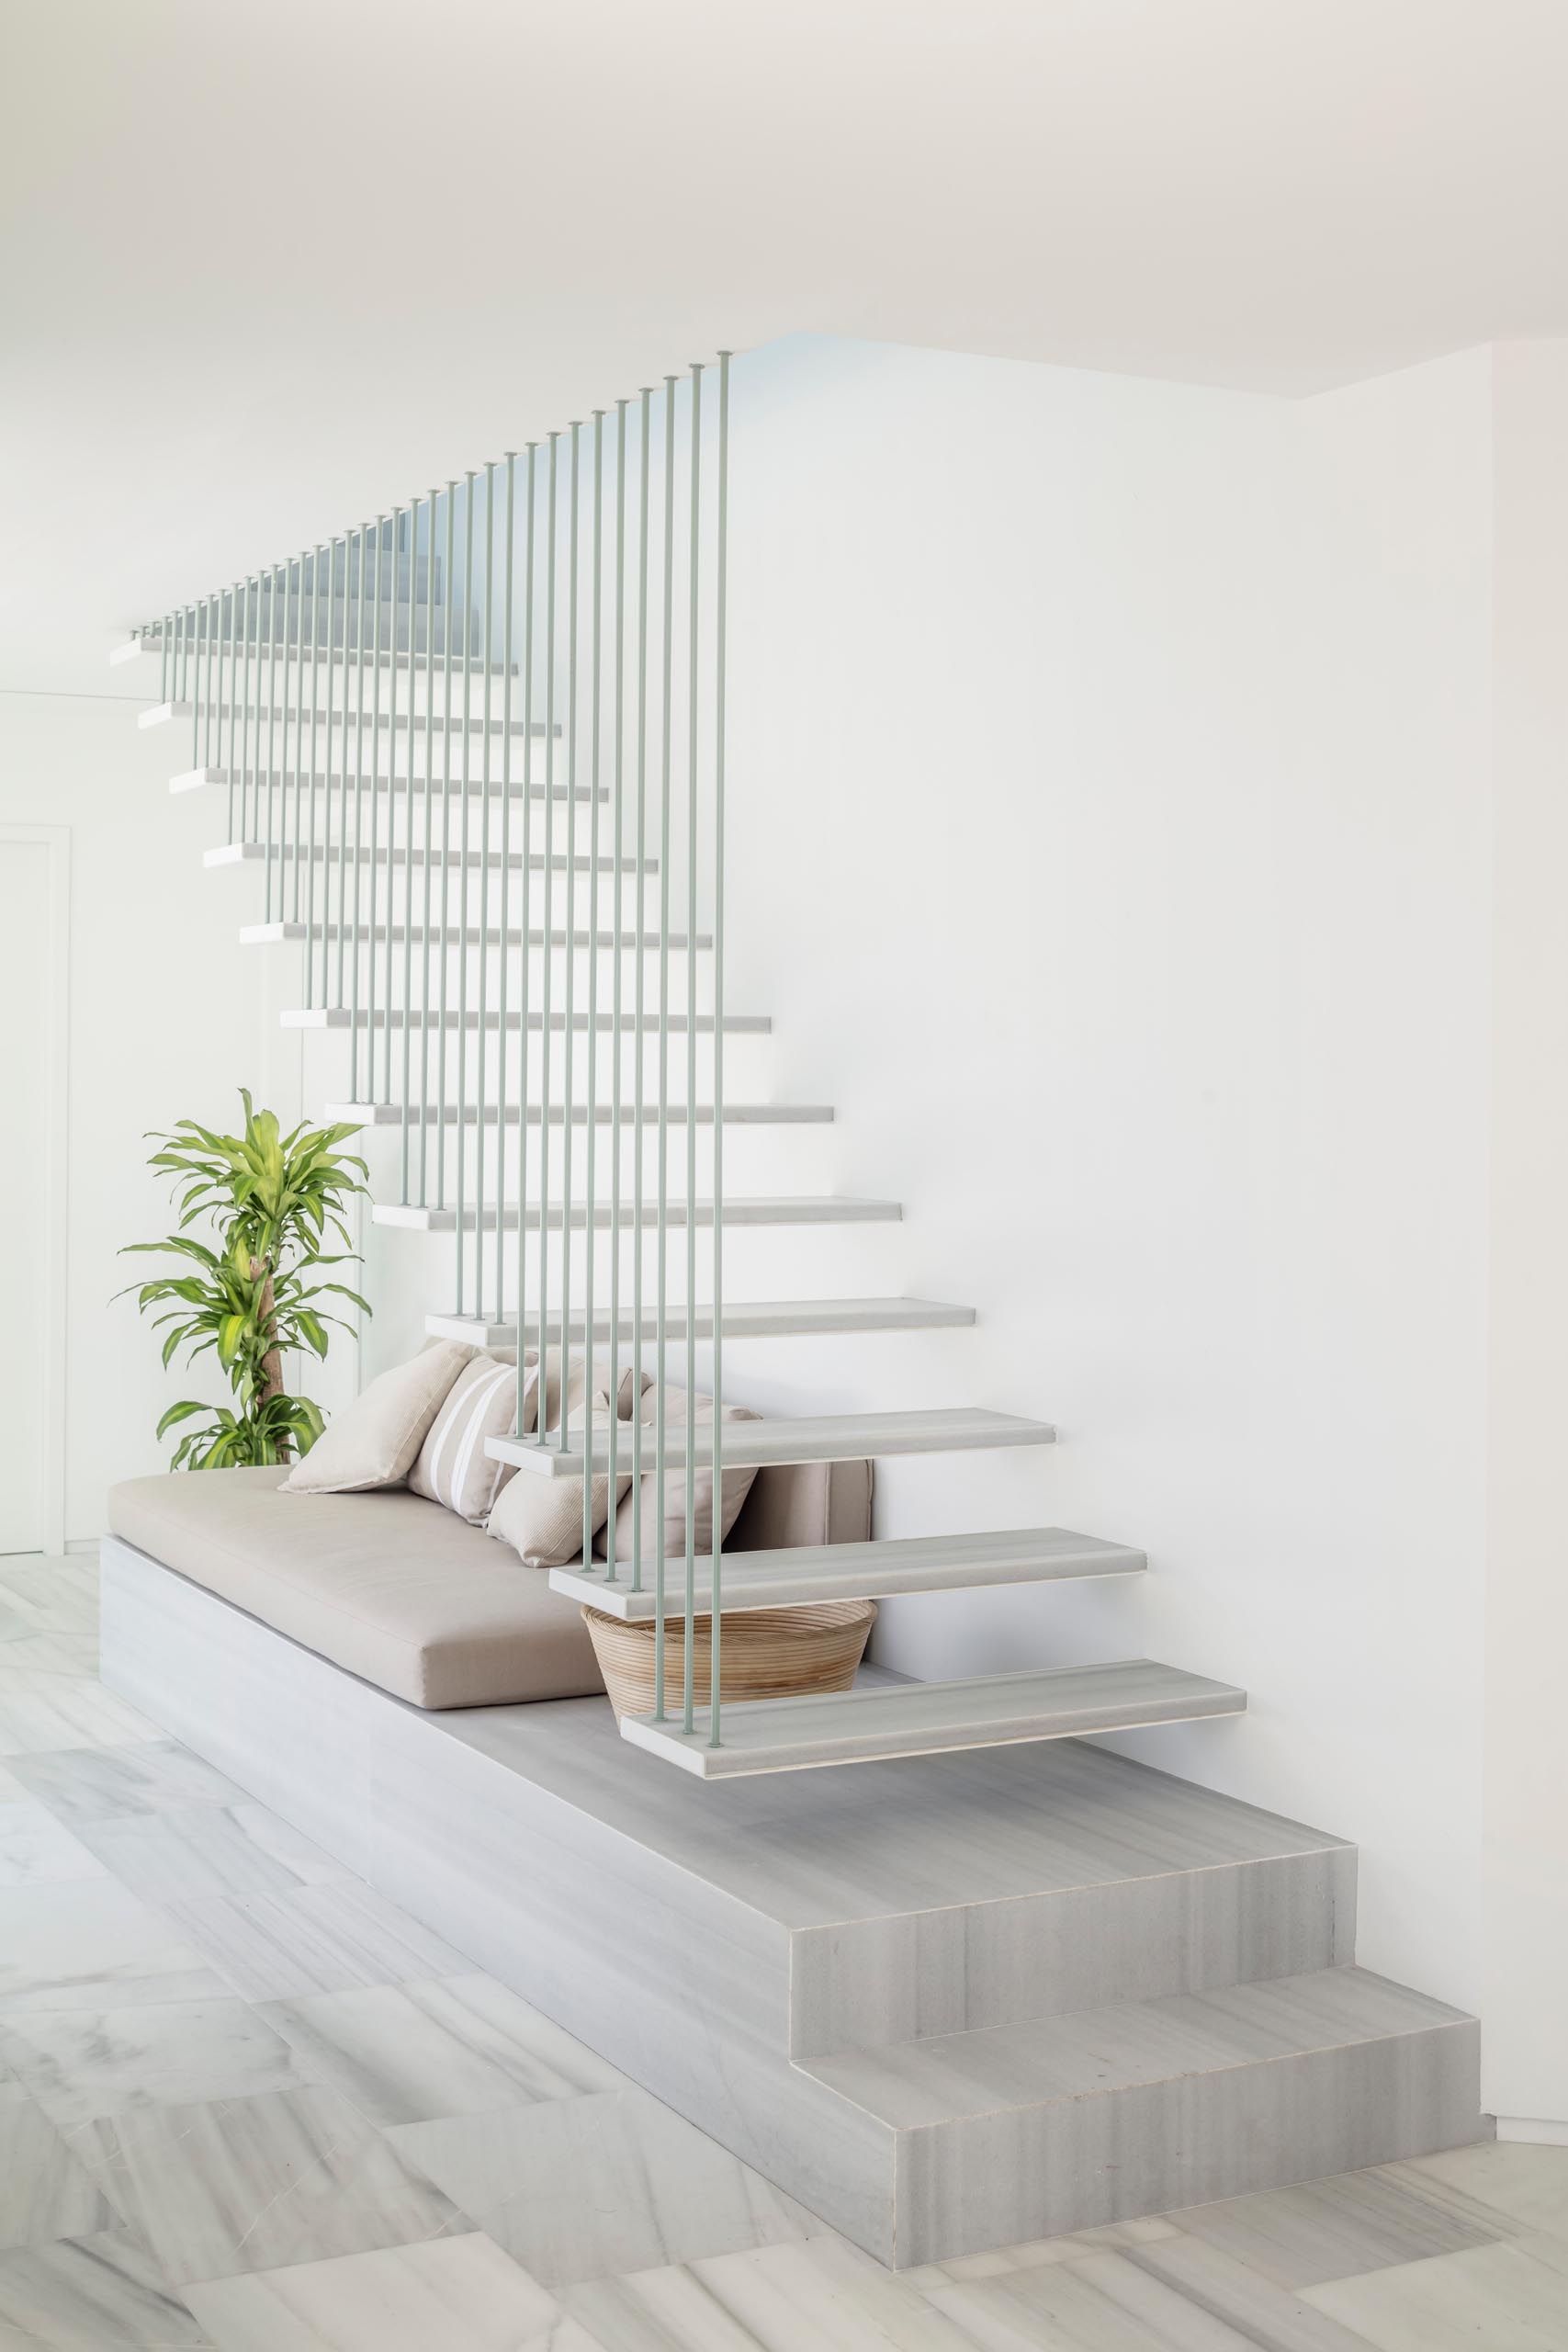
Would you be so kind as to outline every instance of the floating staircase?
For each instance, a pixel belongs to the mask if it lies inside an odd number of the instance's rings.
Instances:
[[[671,1664],[660,1705],[614,1728],[596,1710],[583,1782],[559,1709],[491,1710],[429,1735],[452,1782],[421,1847],[422,1785],[393,1789],[378,1852],[391,1893],[886,2261],[925,2260],[1454,2143],[1477,2134],[1474,2021],[1354,1968],[1351,1849],[1079,1744],[1086,1736],[1243,1714],[1246,1692],[1187,1667],[1135,1657],[910,1684],[874,1672],[846,1693],[734,1703],[710,1710],[680,1687],[681,1617],[728,1615],[822,1601],[1141,1575],[1145,1557],[1127,1544],[1047,1526],[694,1556],[666,1577],[585,1558],[550,1574],[559,1594],[626,1623],[668,1624]],[[426,1329],[490,1348],[588,1346],[693,1385],[702,1345],[721,1395],[724,1343],[965,1328],[974,1308],[897,1295],[745,1301],[725,1286],[724,1251],[745,1229],[897,1225],[899,1203],[767,1182],[834,1123],[832,1106],[769,1100],[771,1019],[726,1008],[723,944],[724,450],[689,379],[690,457],[678,458],[675,383],[526,457],[485,471],[478,590],[476,477],[359,534],[355,556],[310,557],[165,620],[115,655],[157,683],[141,726],[190,729],[172,792],[227,792],[231,837],[205,856],[263,885],[240,939],[298,957],[301,988],[281,1022],[336,1057],[325,1114],[367,1129],[378,1229],[442,1238],[451,1284]],[[946,1406],[681,1427],[618,1426],[618,1472],[798,1464],[1046,1447],[1052,1424],[1009,1411]],[[539,1791],[612,1831],[605,1887],[637,1848],[656,1905],[636,1983],[598,1956],[582,1892],[557,1968],[547,1919],[511,1917],[519,1872],[548,1913],[560,1826],[528,1811]],[[584,1481],[607,1466],[596,1435],[589,1448],[515,1434],[489,1443],[518,1476]],[[516,1803],[515,1838],[463,1871],[438,1859],[447,1837],[482,1841]],[[182,1702],[149,1664],[148,1702],[166,1722]],[[728,1054],[747,1057],[745,1091],[728,1091]],[[732,1184],[734,1153],[763,1189]]]

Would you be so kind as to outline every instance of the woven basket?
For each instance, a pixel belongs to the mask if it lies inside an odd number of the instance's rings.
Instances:
[[[726,1612],[722,1639],[721,1697],[725,1703],[851,1689],[878,1611],[874,1601],[844,1600],[769,1610]],[[582,1611],[615,1714],[646,1714],[653,1712],[655,1630],[651,1623],[629,1623],[584,1606]],[[670,1704],[683,1695],[683,1618],[672,1604],[666,1614],[666,1701]],[[710,1615],[694,1619],[694,1703],[705,1707],[710,1696]]]

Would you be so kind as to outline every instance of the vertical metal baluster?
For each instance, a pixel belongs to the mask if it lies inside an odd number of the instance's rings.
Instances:
[[[220,763],[226,775],[229,840],[234,840],[235,801],[236,783],[234,759],[235,728],[238,701],[236,618],[239,591],[237,587],[228,592],[227,615],[220,637],[220,644],[225,650],[228,671],[229,734],[226,761]]]
[[[305,593],[305,557],[303,552],[299,560],[299,590],[295,604],[294,630],[296,655],[296,707],[293,807],[293,840],[292,922],[298,926],[300,920],[301,892],[301,871],[304,861],[303,793],[303,750],[306,672],[304,640]]]
[[[646,908],[648,613],[650,424],[651,389],[644,387],[639,393],[640,436],[637,597],[637,742],[635,910],[637,944],[633,1036],[634,1078],[633,1163],[633,1327],[638,1393],[635,1438],[632,1529],[632,1590],[642,1591],[644,1480],[642,1462],[641,1378],[644,1345],[644,1237],[643,1233],[645,1118]]]
[[[569,533],[568,585],[567,784],[566,932],[562,1150],[560,1297],[562,1405],[559,1449],[564,1453],[570,1445],[565,1398],[570,1360],[572,1248],[571,1227],[575,1093],[576,783],[579,727],[579,540],[580,423],[570,426],[570,509]],[[592,1337],[584,1340],[585,1430],[592,1401]],[[585,1251],[592,1248],[592,1233],[585,1227]]]
[[[166,613],[160,624],[160,686],[158,699],[161,704],[170,701],[170,678],[173,645],[173,615]]]
[[[504,1316],[506,1254],[504,1207],[510,956],[512,803],[513,667],[515,475],[515,452],[505,452],[506,477],[501,656],[502,663],[501,893],[498,954],[498,1020],[496,1136],[494,1197],[496,1223],[494,1320],[499,1326]],[[520,1142],[526,1143],[521,1102],[519,1118]],[[521,1318],[519,1314],[516,1351],[522,1363]]]
[[[208,763],[208,736],[210,726],[210,700],[208,680],[210,665],[209,603],[201,603],[196,608],[197,641],[192,722],[193,726],[192,769],[205,769]]]
[[[337,848],[337,939],[336,984],[333,1001],[340,1008],[345,1003],[347,988],[345,958],[350,951],[348,936],[349,920],[347,883],[350,826],[348,805],[350,762],[349,726],[349,678],[351,596],[353,534],[345,532],[343,543],[343,594],[341,603],[342,666],[344,682],[341,719],[341,766]]]
[[[475,469],[468,469],[465,491],[465,527],[461,794],[462,799],[458,888],[460,933],[458,965],[457,1159],[456,1314],[462,1316],[465,1306],[465,1241],[468,1094],[468,1013],[469,933],[469,863],[471,789],[471,690],[473,650],[473,517]]]
[[[655,1721],[666,1720],[666,1638],[665,1617],[666,1549],[664,1498],[667,1420],[666,1403],[669,1079],[669,956],[671,869],[671,735],[675,424],[674,394],[677,378],[665,376],[665,394],[660,801],[660,869],[658,1204],[656,1272],[656,1350],[659,1383],[656,1394]],[[688,1416],[695,1401],[687,1397]]]
[[[406,658],[408,670],[407,781],[404,833],[405,851],[402,997],[403,1020],[400,1122],[400,1201],[405,1207],[409,1204],[411,1172],[411,1093],[413,1012],[412,956],[415,912],[413,793],[414,787],[416,655],[414,620],[418,564],[419,502],[417,495],[410,503],[409,585]]]
[[[625,491],[626,399],[616,402],[616,451],[613,729],[613,922],[610,1279],[610,1393],[612,1401],[607,1455],[609,1510],[605,1524],[606,1581],[615,1583],[619,1452],[620,1314],[622,1252],[623,963],[623,863],[625,678]],[[632,1399],[634,1479],[637,1434],[640,1429],[635,1369],[640,1359],[634,1342],[631,1357],[634,1392]]]
[[[441,953],[439,969],[436,1168],[437,1208],[446,1206],[446,1153],[447,1029],[450,930],[450,811],[455,518],[456,479],[449,479],[446,485],[446,558],[444,594],[443,667],[444,671],[442,820],[440,831],[440,917]]]
[[[231,831],[231,839],[249,839],[252,751],[250,729],[252,692],[252,636],[251,612],[253,584],[256,589],[256,633],[259,638],[260,615],[259,603],[259,579],[247,578],[244,586],[244,656],[242,690],[242,724],[239,741],[240,779],[239,831],[236,836]]]
[[[593,475],[591,577],[590,847],[588,1000],[585,1103],[584,1196],[586,1230],[583,1309],[586,1361],[592,1373],[594,1327],[596,1232],[597,1043],[599,950],[599,794],[602,711],[602,614],[603,410],[593,411]],[[585,1573],[592,1567],[593,1529],[591,1505],[594,1461],[592,1377],[585,1402],[582,1565]],[[609,1417],[612,1430],[616,1417],[616,1395],[612,1381]]]
[[[381,851],[380,787],[384,723],[381,703],[383,656],[383,555],[387,515],[378,515],[375,527],[375,570],[372,641],[371,768],[369,781],[370,830],[367,864],[368,893],[368,919],[365,944],[366,999],[365,1044],[365,1101],[375,1102],[375,1040],[378,1007],[378,932]],[[389,839],[387,847],[389,890],[390,887],[391,855]]]
[[[278,775],[276,764],[277,700],[277,580],[283,567],[274,567],[269,586],[269,666],[268,691],[266,842],[266,920],[274,921],[273,887]],[[282,899],[279,893],[277,920],[282,920]],[[287,625],[287,606],[285,603],[285,628]]]
[[[548,1390],[548,1314],[549,1139],[553,936],[553,820],[555,760],[557,551],[558,486],[558,432],[549,435],[547,490],[545,666],[545,849],[543,858],[543,933],[540,1028],[541,1141],[538,1191],[539,1201],[538,1306],[539,1320],[537,1442],[545,1443]],[[562,1331],[560,1366],[563,1421],[565,1410],[567,1335]]]
[[[697,1269],[697,1028],[696,959],[690,947],[697,922],[699,732],[698,729],[701,364],[691,368],[690,520],[688,603],[687,752],[688,755],[687,829],[686,1182],[686,1273],[687,1321],[685,1362],[688,1403],[685,1439],[686,1516],[685,1542],[683,1730],[694,1730],[694,1689],[696,1276]],[[718,1490],[715,1486],[714,1507],[716,1523],[720,1514]]]
[[[319,775],[321,730],[320,658],[320,569],[322,548],[319,543],[312,554],[310,578],[310,692],[311,712],[309,792],[309,852],[306,880],[305,947],[306,1005],[312,1008],[315,1003],[316,874],[318,856],[326,854],[319,843],[318,808],[321,779]],[[332,752],[330,709],[332,692],[332,664],[328,663],[329,723],[326,736],[328,774]]]
[[[484,1322],[485,1209],[486,1141],[484,1127],[488,1068],[489,946],[491,897],[491,739],[493,647],[494,491],[495,461],[488,461],[485,469],[486,494],[481,648],[484,663],[481,702],[482,749],[481,759],[479,906],[478,926],[478,993],[475,1066],[474,1148],[476,1221],[474,1275],[475,1317]],[[498,1243],[502,1204],[498,1194],[495,1204]],[[504,1050],[504,1036],[498,1041],[498,1053]]]
[[[370,526],[365,525],[358,532],[355,629],[356,673],[355,734],[354,816],[352,854],[354,865],[353,921],[353,946],[350,961],[351,1001],[350,1007],[351,1073],[350,1100],[356,1104],[369,1098],[359,1093],[359,1020],[361,999],[361,958],[364,870],[365,707],[365,680],[367,633],[367,554]]]
[[[712,1286],[713,1485],[714,1505],[711,1542],[710,1746],[720,1746],[722,1605],[721,1571],[722,1546],[724,1032],[725,763],[728,560],[728,398],[730,353],[720,352],[716,488],[713,888],[713,1170]]]
[[[434,673],[434,598],[436,566],[435,540],[437,488],[429,493],[425,590],[425,641],[424,752],[423,767],[423,828],[420,1084],[419,1204],[427,1206],[429,1128],[431,1102],[431,968],[434,867],[433,833],[434,736],[435,695]],[[443,574],[443,601],[450,585]],[[439,954],[445,955],[445,941],[440,942]]]
[[[396,812],[400,735],[403,736],[404,766],[412,766],[412,715],[406,727],[399,729],[398,568],[403,510],[393,509],[389,562],[389,601],[390,608],[383,657],[388,678],[387,744],[386,877],[382,1003],[382,1083],[378,1102],[391,1103],[391,1053],[393,1024],[393,967],[398,864]],[[404,914],[409,914],[412,870],[412,840],[406,828],[400,859],[404,879]]]
[[[523,663],[524,696],[524,766],[519,1034],[517,1194],[517,1339],[516,1431],[523,1435],[526,1410],[528,1132],[530,1096],[532,990],[531,983],[535,616],[536,600],[536,443],[527,444]],[[541,1313],[536,1388],[536,1436],[544,1417],[544,1331]],[[541,1110],[541,1135],[546,1114]]]

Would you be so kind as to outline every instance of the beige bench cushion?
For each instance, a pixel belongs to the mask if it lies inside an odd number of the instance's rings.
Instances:
[[[338,1665],[423,1709],[437,1709],[562,1698],[599,1691],[604,1687],[577,1602],[551,1591],[547,1577],[445,1508],[400,1490],[320,1495],[280,1493],[280,1470],[243,1468],[142,1478],[119,1485],[109,1493],[109,1526],[121,1539]]]

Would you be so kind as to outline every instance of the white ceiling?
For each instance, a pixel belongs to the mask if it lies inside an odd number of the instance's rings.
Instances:
[[[1568,333],[1568,0],[12,0],[0,13],[0,453],[7,537],[0,600],[0,676],[11,684],[72,683],[126,624],[258,565],[689,359],[802,327],[1299,394],[1500,335]]]

